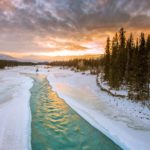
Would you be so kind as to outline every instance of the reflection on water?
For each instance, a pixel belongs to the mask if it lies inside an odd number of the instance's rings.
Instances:
[[[104,135],[96,129],[94,128],[83,119],[66,104],[63,100],[58,97],[56,93],[52,91],[50,86],[48,82],[45,77],[41,75],[36,75],[38,76],[32,76],[35,80],[33,88],[31,90],[32,95],[31,96],[32,123],[32,150],[119,150],[120,148]]]

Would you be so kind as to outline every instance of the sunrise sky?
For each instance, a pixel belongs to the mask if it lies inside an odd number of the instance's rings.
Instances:
[[[94,54],[104,53],[105,41],[107,36],[111,36],[123,26],[128,32],[133,31],[137,35],[142,31],[150,34],[150,0],[0,0],[0,53],[7,54],[14,56],[21,57],[25,57],[33,55],[40,56],[40,55],[47,56],[62,56],[71,55]]]

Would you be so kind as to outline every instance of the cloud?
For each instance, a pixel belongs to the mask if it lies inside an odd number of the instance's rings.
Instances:
[[[99,47],[102,47],[104,44],[104,40],[108,34],[111,34],[123,26],[127,28],[131,28],[137,30],[137,29],[141,31],[146,29],[150,32],[150,1],[146,0],[80,0],[17,0],[1,0],[0,3],[0,51],[19,52],[34,51],[32,52],[47,51],[64,50],[65,48],[73,51],[78,50],[83,50],[83,51],[87,48],[85,43],[93,43],[93,45],[99,41]],[[38,41],[35,42],[35,38],[37,40],[37,37],[40,37]],[[58,39],[64,41],[62,42],[58,41]],[[71,43],[67,42],[71,39]]]

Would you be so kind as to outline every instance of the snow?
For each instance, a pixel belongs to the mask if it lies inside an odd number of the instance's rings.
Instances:
[[[99,80],[97,81],[100,85],[102,89],[104,89],[108,91],[114,95],[118,96],[118,95],[123,97],[127,97],[128,95],[128,90],[124,88],[126,87],[122,87],[122,89],[117,90],[111,89],[107,82],[105,81],[106,82],[102,82],[101,78],[101,74],[99,74],[97,79]]]
[[[0,100],[0,118],[1,122],[0,127],[0,149],[10,149],[10,144],[12,149],[19,150],[30,148],[30,130],[30,121],[29,100],[30,94],[29,90],[32,86],[32,80],[27,77],[23,74],[18,73],[37,74],[45,74],[53,90],[71,106],[75,111],[92,125],[99,130],[109,137],[124,149],[139,150],[150,150],[150,111],[145,105],[145,107],[140,103],[135,103],[124,98],[116,98],[109,95],[105,92],[100,90],[96,83],[96,76],[88,73],[83,74],[79,72],[76,73],[67,69],[60,69],[57,67],[46,68],[43,66],[39,66],[39,72],[35,73],[36,67],[15,67],[15,68],[3,71],[0,71],[0,78],[1,82],[0,91],[1,95]]]
[[[149,143],[150,135],[150,110],[146,107],[139,103],[134,103],[131,101],[124,99],[115,98],[100,90],[96,84],[96,76],[88,75],[84,75],[81,73],[75,73],[69,70],[61,70],[57,68],[52,68],[48,74],[48,78],[49,82],[52,87],[58,94],[62,98],[77,112],[85,119],[91,124],[102,132],[109,137],[124,149],[139,150],[150,150],[150,141]]]
[[[19,74],[11,69],[12,70],[0,70],[0,121],[0,149],[3,150],[27,150],[31,149],[30,134],[30,129],[31,123],[30,125],[31,119],[29,106],[30,92],[29,90],[32,86],[32,81],[31,79]]]

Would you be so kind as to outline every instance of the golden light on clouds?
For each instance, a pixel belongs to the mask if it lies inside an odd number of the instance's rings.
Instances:
[[[51,56],[49,57],[58,56],[77,56],[89,54],[99,54],[101,53],[97,50],[83,50],[85,51],[80,50],[76,51],[68,50],[63,50],[61,51],[47,52],[32,53],[28,53],[28,55],[43,56]]]
[[[71,0],[62,0],[64,1],[56,0],[0,0],[0,53],[8,54],[17,57],[21,57],[36,56],[40,57],[53,56],[65,56],[91,54],[99,54],[104,53],[106,39],[108,36],[112,38],[112,37],[122,26],[128,31],[127,36],[129,32],[133,32],[135,37],[139,35],[140,32],[150,33],[150,10],[149,12],[150,5],[150,1],[144,0],[130,0],[132,1],[124,0],[92,0],[88,1],[84,0],[75,1]]]

